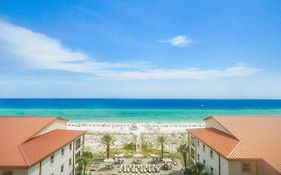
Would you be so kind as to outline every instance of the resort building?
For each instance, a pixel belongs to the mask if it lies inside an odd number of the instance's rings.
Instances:
[[[75,160],[80,156],[84,142],[84,132],[80,131],[76,131],[66,130],[66,120],[55,117],[0,117],[0,175],[74,175],[76,166]]]
[[[189,146],[191,159],[195,162],[200,162],[204,164],[208,172],[215,175],[281,175],[281,116],[241,116],[239,117],[209,117],[205,119],[205,128],[192,129],[188,129]]]

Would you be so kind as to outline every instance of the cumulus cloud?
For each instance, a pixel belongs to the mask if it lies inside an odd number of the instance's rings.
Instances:
[[[179,35],[177,36],[176,36],[170,39],[165,40],[161,40],[158,42],[163,43],[167,43],[173,46],[178,47],[186,47],[187,45],[192,43],[192,40],[187,37],[188,36],[183,35]]]
[[[240,77],[252,75],[260,71],[260,69],[250,67],[246,65],[237,65],[220,70],[214,69],[204,70],[197,68],[175,69],[164,69],[160,68],[154,69],[150,69],[148,65],[144,68],[143,64],[136,63],[132,64],[116,63],[98,61],[83,52],[67,48],[58,40],[49,37],[45,35],[4,21],[0,21],[0,51],[11,56],[8,58],[0,58],[3,59],[15,59],[17,63],[24,69],[56,70],[63,71],[67,71],[77,73],[86,73],[94,77],[112,79],[203,79],[229,77]],[[175,46],[180,46],[182,47],[192,42],[186,36],[176,36],[175,38],[165,41]]]

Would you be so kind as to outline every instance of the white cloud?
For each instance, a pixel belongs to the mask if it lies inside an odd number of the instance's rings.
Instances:
[[[181,35],[177,35],[179,36],[176,36],[170,39],[158,41],[161,43],[167,43],[173,46],[178,47],[186,47],[187,45],[192,43],[192,40],[187,37],[188,36]]]
[[[96,78],[117,79],[198,79],[204,79],[228,77],[240,77],[252,75],[260,71],[260,69],[249,67],[245,65],[238,65],[220,70],[214,69],[204,70],[196,68],[176,69],[150,69],[146,64],[145,68],[142,63],[127,64],[121,63],[114,63],[97,61],[81,51],[77,51],[64,47],[59,40],[51,38],[43,34],[31,31],[31,30],[2,21],[0,21],[0,50],[11,56],[12,57],[0,59],[15,59],[17,63],[24,69],[35,69],[69,71],[79,73],[87,73]],[[175,46],[184,46],[192,42],[184,36],[178,36],[168,41],[164,41],[170,43]]]
[[[261,71],[261,69],[256,68],[252,68],[245,65],[238,65],[231,67],[220,70],[212,69],[208,70],[204,70],[195,68],[181,69],[170,69],[172,70],[159,69],[143,71],[138,71],[118,72],[110,71],[102,72],[97,76],[107,78],[122,79],[143,79],[141,80],[150,79],[158,79],[162,80],[167,79],[212,79],[216,78],[233,77],[243,77],[251,75]]]
[[[50,69],[86,73],[92,73],[98,70],[111,67],[127,67],[130,65],[122,64],[116,64],[104,62],[98,62],[91,58],[87,55],[80,51],[76,51],[69,49],[65,48],[60,42],[61,41],[48,37],[43,34],[34,32],[25,28],[13,25],[4,21],[0,21],[0,37],[1,47],[5,47],[5,50],[11,55],[15,57],[26,66],[30,68],[45,69]]]

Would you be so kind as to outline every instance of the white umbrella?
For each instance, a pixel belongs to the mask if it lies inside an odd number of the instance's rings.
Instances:
[[[163,158],[162,161],[168,163],[172,163],[172,160],[168,158]]]
[[[151,154],[149,155],[153,158],[155,158],[159,157],[159,156],[155,154]]]
[[[137,159],[139,159],[143,157],[143,155],[141,154],[134,154],[134,156],[133,157]]]
[[[120,158],[124,157],[124,154],[116,154],[115,156],[116,158]]]
[[[106,164],[110,164],[114,162],[115,161],[111,158],[106,158],[108,159],[104,159],[104,163]]]

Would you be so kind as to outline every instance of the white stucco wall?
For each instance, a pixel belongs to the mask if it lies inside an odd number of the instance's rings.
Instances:
[[[220,156],[220,169],[221,175],[281,175],[280,173],[279,173],[265,162],[261,160],[228,160],[222,156]],[[210,152],[211,148],[206,145],[205,146],[205,151],[203,151],[203,147],[204,143],[200,141],[201,140],[195,137],[195,144],[194,146],[190,145],[193,150],[194,148],[195,152],[195,159],[194,159],[197,163],[198,159],[198,153],[199,155],[199,162],[203,164],[203,160],[205,160],[205,167],[209,173],[212,166],[213,170],[213,174],[215,175],[219,175],[219,154],[217,154],[213,149],[213,158],[210,157]],[[243,163],[249,163],[251,171],[249,172],[244,172],[242,171]],[[199,146],[198,143],[198,139],[199,141]]]
[[[52,131],[56,129],[66,129],[66,121],[59,119],[57,119],[51,123],[46,127],[35,135],[33,136],[35,137],[46,133]]]
[[[257,175],[257,171],[255,170],[257,170],[256,163],[255,161],[229,161],[230,168],[229,170],[229,174],[232,175],[240,174],[241,175]],[[249,172],[243,172],[242,169],[242,164],[244,163],[249,163],[251,168],[251,171]]]
[[[50,155],[43,160],[41,162],[41,175],[53,175],[51,174],[58,175],[67,175],[71,174],[73,175],[73,162],[75,162],[75,153],[81,151],[83,145],[78,149],[76,151],[75,146],[75,141],[72,142],[72,147],[71,151],[69,148],[69,144],[68,144],[62,148],[64,148],[64,155],[62,156],[61,149],[57,150],[53,155],[54,155],[54,163],[51,163],[51,155]],[[37,163],[28,169],[28,175],[39,175],[40,163]],[[61,172],[61,168],[62,164],[64,166],[64,170],[62,174]],[[71,159],[71,165],[69,165],[69,159]]]
[[[221,131],[232,135],[228,130],[227,130],[219,123],[213,118],[209,118],[205,120],[205,127],[208,128],[215,128]]]
[[[265,162],[261,160],[262,161],[255,160],[241,161],[237,160],[235,161],[229,161],[230,167],[230,175],[234,175],[238,174],[243,175],[281,175],[275,169],[270,166]],[[243,172],[242,169],[242,164],[244,163],[249,163],[251,167],[251,171],[249,172]]]
[[[216,152],[206,145],[205,146],[205,152],[203,149],[204,142],[203,144],[199,139],[196,138],[195,143],[196,143],[196,147],[195,160],[198,161],[198,153],[199,155],[199,162],[203,163],[203,160],[205,160],[205,166],[207,171],[210,172],[211,172],[211,166],[213,169],[213,173],[216,175],[220,174],[219,173],[219,168],[221,169],[221,175],[228,175],[229,168],[228,167],[228,161],[223,157],[216,153]],[[210,156],[210,151],[212,150],[213,152],[213,157]],[[219,167],[219,162],[220,160],[220,166],[222,167]],[[198,140],[199,140],[199,146],[198,144]]]

